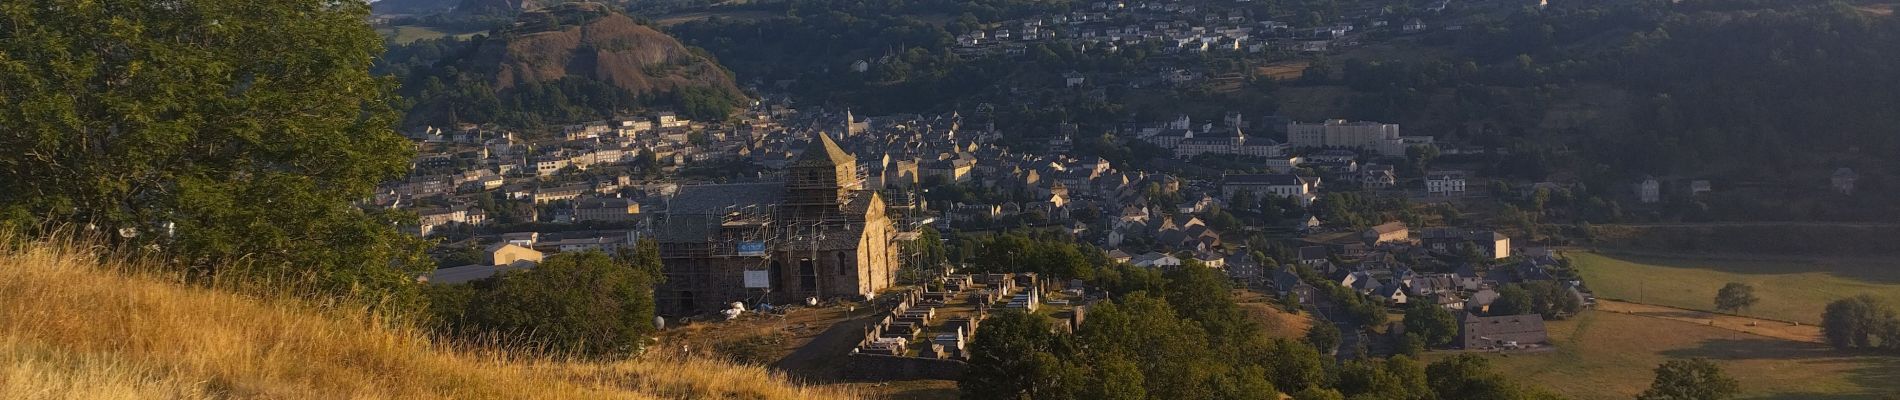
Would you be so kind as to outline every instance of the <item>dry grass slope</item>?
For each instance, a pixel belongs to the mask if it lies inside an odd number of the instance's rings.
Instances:
[[[271,398],[275,399],[338,398],[368,399],[489,398],[525,399],[556,398],[800,399],[858,397],[846,391],[798,386],[764,369],[701,359],[650,354],[640,359],[612,362],[567,361],[511,355],[487,349],[460,349],[432,341],[420,330],[378,318],[360,308],[338,307],[320,308],[288,295],[239,295],[236,291],[181,284],[166,274],[149,272],[149,264],[98,257],[71,243],[0,239],[0,299],[0,399]]]

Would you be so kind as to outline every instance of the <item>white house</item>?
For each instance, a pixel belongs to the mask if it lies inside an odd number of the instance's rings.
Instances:
[[[1426,180],[1427,192],[1430,194],[1445,195],[1453,195],[1462,194],[1466,189],[1466,179],[1465,174],[1461,171],[1440,171],[1427,174]]]

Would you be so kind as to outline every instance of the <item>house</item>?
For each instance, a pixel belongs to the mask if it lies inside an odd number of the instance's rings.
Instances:
[[[511,243],[500,243],[488,246],[484,251],[489,255],[490,265],[494,266],[513,265],[520,263],[537,264],[543,260],[543,253],[532,249]]]
[[[1314,192],[1316,184],[1312,179],[1290,174],[1232,174],[1223,176],[1222,191],[1223,198],[1233,198],[1235,194],[1245,191],[1261,197],[1268,195],[1293,199],[1302,206],[1310,205],[1316,198]]]
[[[1306,158],[1296,155],[1283,155],[1279,156],[1267,157],[1265,161],[1265,168],[1270,171],[1277,173],[1290,173],[1295,169],[1299,167],[1306,162]]]
[[[1851,168],[1842,167],[1833,172],[1831,179],[1831,186],[1833,190],[1844,195],[1852,195],[1855,190],[1856,183],[1859,178],[1858,174]]]
[[[1528,346],[1548,344],[1549,340],[1544,320],[1540,315],[1534,314],[1483,317],[1467,313],[1462,316],[1460,323],[1459,343],[1464,350],[1515,349]]]
[[[1381,224],[1370,228],[1363,232],[1362,237],[1364,241],[1375,245],[1383,243],[1400,242],[1405,241],[1409,239],[1409,228],[1402,222],[1396,221]]]
[[[432,284],[458,284],[486,279],[506,271],[519,270],[532,268],[535,264],[529,263],[508,265],[471,265],[438,269],[425,276],[418,277],[418,281],[426,282]]]
[[[1405,286],[1411,296],[1419,297],[1437,294],[1456,292],[1458,288],[1455,274],[1436,273],[1438,274],[1428,274],[1414,275],[1404,280]]]
[[[1226,257],[1220,263],[1227,272],[1230,279],[1241,284],[1245,287],[1252,286],[1252,284],[1260,281],[1262,277],[1266,276],[1266,270],[1248,254],[1237,253]]]
[[[1299,263],[1306,265],[1314,265],[1318,263],[1327,261],[1329,255],[1326,246],[1306,246],[1298,249],[1297,252]]]
[[[1367,271],[1362,270],[1348,273],[1342,276],[1339,280],[1339,284],[1344,287],[1350,288],[1362,294],[1373,294],[1389,286],[1398,286],[1396,285],[1387,285],[1380,281],[1376,275],[1371,271]]]
[[[1421,236],[1421,246],[1429,251],[1441,254],[1459,254],[1462,247],[1468,244],[1475,247],[1482,254],[1493,259],[1499,259],[1511,257],[1509,237],[1491,230],[1482,230],[1462,231],[1450,228],[1427,229]]]
[[[1692,195],[1698,195],[1712,191],[1712,185],[1710,181],[1706,180],[1692,180],[1689,185],[1689,193]]]
[[[1646,176],[1643,180],[1636,184],[1635,188],[1638,198],[1641,203],[1650,204],[1658,203],[1661,201],[1660,188],[1660,183],[1657,178],[1650,176]]]
[[[1473,265],[1467,263],[1459,266],[1453,273],[1454,283],[1459,290],[1468,291],[1476,291],[1480,289],[1483,283],[1483,276],[1476,271]]]
[[[1394,166],[1387,164],[1368,163],[1359,170],[1357,178],[1363,189],[1373,190],[1390,188],[1396,186],[1397,182]]]
[[[537,205],[575,199],[590,189],[585,185],[569,185],[567,186],[535,189],[532,195],[532,202]]]
[[[1455,195],[1462,194],[1466,189],[1466,178],[1464,172],[1460,171],[1436,171],[1431,173],[1427,174],[1426,181],[1427,193],[1438,195]]]
[[[1465,310],[1472,313],[1484,313],[1489,311],[1489,306],[1497,300],[1500,296],[1498,292],[1492,289],[1486,288],[1473,293],[1467,300],[1465,304]]]
[[[586,199],[578,201],[574,210],[574,221],[627,221],[632,220],[640,214],[640,204],[625,198],[602,198],[600,199]]]
[[[1405,23],[1402,27],[1402,30],[1407,33],[1413,33],[1423,31],[1428,27],[1419,18],[1413,18]]]
[[[1402,305],[1407,303],[1408,296],[1400,285],[1386,285],[1374,291],[1374,296],[1386,302],[1388,306]]]
[[[1085,76],[1078,72],[1070,71],[1063,75],[1065,87],[1074,87],[1083,85],[1086,80]]]
[[[1152,268],[1170,268],[1179,267],[1182,263],[1179,258],[1164,253],[1154,252],[1151,252],[1136,256],[1130,259],[1129,263],[1134,266]]]
[[[503,243],[512,244],[522,247],[530,248],[534,246],[539,238],[538,232],[511,232],[501,234],[501,239]]]

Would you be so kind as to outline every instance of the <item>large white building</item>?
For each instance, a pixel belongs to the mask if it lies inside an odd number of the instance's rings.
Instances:
[[[1256,196],[1272,196],[1292,198],[1302,206],[1309,205],[1317,199],[1315,193],[1317,184],[1314,179],[1288,174],[1238,174],[1236,175],[1224,175],[1222,181],[1222,195],[1230,199],[1242,191],[1252,192]]]
[[[1173,149],[1177,157],[1187,158],[1203,154],[1218,154],[1260,157],[1270,157],[1283,155],[1285,146],[1263,138],[1249,138],[1236,128],[1229,132],[1217,132],[1213,131],[1197,134],[1188,130],[1184,137],[1175,142]]]
[[[1410,145],[1431,143],[1431,136],[1406,137],[1400,136],[1399,125],[1364,121],[1352,122],[1336,119],[1314,124],[1293,122],[1288,124],[1288,145],[1295,148],[1358,148],[1374,152],[1384,156],[1403,156]]]

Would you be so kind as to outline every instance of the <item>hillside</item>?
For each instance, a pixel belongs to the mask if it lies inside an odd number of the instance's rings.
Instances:
[[[386,16],[407,15],[426,15],[449,11],[455,8],[459,2],[458,0],[379,0],[371,4],[373,14]]]
[[[696,120],[720,119],[747,100],[730,73],[716,62],[682,45],[678,40],[598,3],[571,3],[523,13],[511,25],[497,30],[492,36],[479,36],[467,41],[429,43],[431,54],[449,55],[438,62],[427,57],[404,60],[413,48],[398,48],[383,62],[404,80],[405,97],[420,100],[408,117],[412,124],[493,123],[528,128],[592,120],[648,109],[673,110]]]
[[[798,399],[851,397],[846,393],[797,386],[761,368],[651,354],[641,359],[617,362],[581,362],[526,358],[483,349],[458,349],[431,341],[420,331],[391,324],[350,306],[323,310],[287,295],[251,296],[177,283],[174,275],[139,272],[146,264],[105,260],[80,252],[81,246],[38,242],[0,248],[0,360],[0,399],[118,398],[628,398],[692,398]]]
[[[595,6],[576,4],[526,13],[519,18],[515,26],[504,32],[505,40],[493,40],[485,42],[477,57],[471,61],[476,69],[493,71],[495,89],[504,91],[529,83],[547,83],[566,78],[582,78],[610,84],[639,96],[664,95],[695,87],[706,88],[742,97],[731,76],[711,60],[691,52],[678,41],[623,14]],[[558,27],[547,28],[548,21],[559,21]]]

